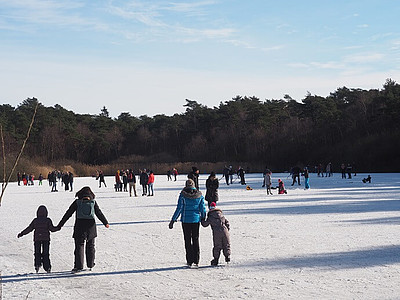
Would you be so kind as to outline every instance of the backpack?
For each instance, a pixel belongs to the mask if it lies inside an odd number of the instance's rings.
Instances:
[[[95,200],[90,200],[86,198],[87,199],[78,199],[77,202],[77,219],[94,219],[95,212],[94,208],[95,204]]]

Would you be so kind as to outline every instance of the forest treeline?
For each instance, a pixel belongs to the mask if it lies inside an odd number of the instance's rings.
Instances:
[[[89,165],[109,164],[116,161],[135,162],[161,162],[165,163],[184,162],[226,162],[232,164],[240,162],[259,167],[256,171],[262,171],[266,165],[275,171],[285,171],[295,164],[305,166],[331,162],[337,172],[341,163],[353,163],[359,171],[378,172],[398,172],[400,164],[399,148],[400,144],[400,85],[388,78],[381,89],[366,90],[341,87],[326,97],[308,94],[300,103],[287,95],[281,100],[261,100],[256,97],[238,96],[215,107],[210,108],[187,98],[184,113],[171,115],[136,116],[123,112],[116,118],[111,118],[105,106],[98,115],[77,114],[57,104],[52,107],[45,107],[40,102],[32,131],[23,156],[51,165],[60,160],[67,160]],[[30,122],[38,99],[29,97],[16,107],[6,104],[0,106],[0,121],[3,127],[5,151],[8,155],[18,153]]]

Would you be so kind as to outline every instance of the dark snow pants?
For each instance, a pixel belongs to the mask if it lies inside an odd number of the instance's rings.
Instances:
[[[200,255],[199,242],[199,233],[200,223],[182,223],[182,225],[184,236],[186,255],[186,260],[188,265],[194,264],[198,264],[199,262]]]
[[[35,241],[34,244],[34,265],[35,267],[39,267],[43,265],[44,270],[48,271],[51,267],[50,261],[49,254],[50,241]]]
[[[231,253],[230,244],[230,240],[229,233],[227,229],[223,230],[213,230],[213,245],[214,243],[213,250],[213,257],[217,262],[220,256],[220,251],[222,250],[225,257],[230,257]]]
[[[84,256],[85,240],[86,242],[86,250],[85,248],[86,256],[86,263],[88,268],[92,268],[94,266],[95,252],[95,238],[87,240],[84,238],[75,238],[75,247],[74,256],[75,254],[74,268],[79,269],[83,269]]]

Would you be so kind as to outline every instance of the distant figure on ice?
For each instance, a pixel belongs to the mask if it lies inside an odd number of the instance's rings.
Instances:
[[[103,214],[95,200],[95,196],[89,187],[84,187],[75,194],[77,198],[70,206],[62,218],[57,227],[61,228],[74,213],[76,214],[73,236],[75,243],[75,249],[74,254],[75,256],[73,272],[78,272],[83,270],[84,258],[84,251],[86,254],[86,264],[89,269],[93,268],[95,264],[95,239],[97,236],[97,231],[95,219],[95,215],[104,224],[106,228],[110,228],[106,218]],[[85,243],[86,241],[86,249],[84,249]]]
[[[118,192],[118,191],[122,191],[122,183],[120,175],[120,170],[117,170],[116,174],[115,175],[115,191]]]
[[[178,172],[176,168],[173,168],[172,174],[174,175],[174,181],[176,181],[177,180]]]
[[[123,170],[122,175],[123,191],[126,192],[128,192],[128,175],[127,177],[128,170],[125,171],[124,172]]]
[[[229,185],[229,175],[230,177],[229,173],[229,169],[226,165],[223,170],[223,175],[225,179],[226,184]]]
[[[340,168],[341,168],[342,179],[346,179],[346,167],[344,163],[342,163]]]
[[[43,176],[40,172],[38,179],[39,179],[39,185],[42,185],[43,180]]]
[[[172,181],[171,170],[167,170],[167,181]]]
[[[363,178],[362,181],[364,183],[368,183],[366,182],[371,183],[371,179],[372,179],[370,175],[368,175],[367,178]]]
[[[245,172],[244,170],[240,165],[239,168],[237,172],[237,175],[240,177],[241,185],[246,185],[244,174]]]
[[[234,171],[232,166],[230,164],[229,169],[230,184],[234,183],[233,182],[233,177]]]
[[[154,196],[154,185],[155,177],[153,171],[150,171],[147,184],[148,184],[148,196]]]
[[[99,181],[99,188],[101,188],[101,184],[103,183],[105,187],[107,187],[105,181],[104,173],[100,170],[99,173],[98,177]]]
[[[326,177],[329,177],[327,176],[331,177],[332,175],[332,169],[331,162],[329,162],[326,167]]]
[[[136,177],[132,169],[129,169],[128,176],[129,191],[130,198],[132,195],[132,188],[134,192],[134,196],[137,197],[136,188]]]
[[[265,187],[265,178],[266,174],[270,174],[271,175],[272,173],[268,167],[266,166],[264,171],[263,172],[263,178],[264,178],[262,187]]]
[[[51,266],[49,253],[50,241],[50,232],[55,232],[61,229],[58,227],[54,227],[52,221],[48,216],[47,208],[42,204],[37,210],[37,216],[30,224],[27,228],[20,232],[17,236],[19,238],[29,233],[34,230],[34,266],[37,273],[42,265],[44,269],[47,273],[51,273]]]
[[[51,182],[51,186],[52,186],[51,192],[55,192],[59,191],[57,189],[57,176],[56,171],[53,171],[50,175],[49,182]]]
[[[305,167],[303,171],[303,175],[305,180],[305,189],[309,189],[310,188],[309,181],[309,172],[307,167]]]
[[[191,173],[190,171],[187,177],[189,177],[187,178],[193,180],[195,185],[196,189],[199,190],[199,172],[200,172],[198,168],[194,166],[193,165]]]
[[[213,201],[210,205],[206,220],[201,221],[202,226],[206,227],[209,225],[211,225],[213,236],[213,259],[210,264],[214,266],[218,265],[221,249],[225,257],[226,263],[230,262],[231,249],[230,248],[230,238],[229,231],[230,227],[229,222],[224,216],[221,210],[215,206],[217,204]]]
[[[21,174],[19,171],[17,174],[17,178],[18,186],[20,186],[21,178]]]
[[[182,228],[183,230],[185,245],[187,266],[191,267],[193,263],[196,268],[199,262],[200,255],[199,242],[199,229],[201,220],[205,219],[206,215],[206,211],[203,194],[195,187],[193,180],[188,179],[185,184],[185,189],[184,187],[179,196],[177,206],[175,211],[169,224],[169,228],[172,229],[179,216],[181,215]]]
[[[139,181],[140,179],[140,184],[142,187],[142,196],[146,196],[147,195],[147,191],[148,177],[147,170],[145,169],[141,170],[140,169]]]
[[[265,187],[266,187],[267,195],[272,195],[271,187],[272,181],[271,176],[272,172],[268,169],[266,170],[269,170],[265,173],[264,177],[264,181],[262,186]]]
[[[210,207],[210,205],[213,201],[214,202],[216,203],[218,200],[218,195],[219,181],[214,171],[212,171],[206,181],[206,192],[205,199],[208,203],[208,207]]]
[[[69,189],[69,177],[68,172],[65,172],[62,177],[62,181],[64,185],[65,191],[68,191]]]
[[[287,191],[285,189],[284,182],[280,179],[278,179],[278,194],[287,194]]]
[[[348,163],[346,169],[348,175],[348,179],[351,179],[352,177],[351,172],[352,174],[352,167],[350,163]]]
[[[72,172],[68,172],[68,180],[70,188],[70,192],[74,191],[73,190],[73,186],[74,176]]]
[[[297,166],[293,167],[292,166],[291,172],[293,181],[292,182],[292,187],[296,182],[296,177],[297,179],[298,185],[301,185],[300,181],[300,177],[301,169]]]

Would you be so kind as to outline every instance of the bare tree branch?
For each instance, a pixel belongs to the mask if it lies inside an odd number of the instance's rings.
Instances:
[[[5,179],[6,177],[5,172],[6,174],[5,168],[6,160],[5,156],[4,143],[2,128],[1,131],[2,144],[3,154],[3,161],[4,173],[3,171],[4,176],[4,180],[2,185],[2,189],[0,197],[0,207],[1,205],[2,198],[10,180],[12,175],[16,168],[21,157],[25,147],[28,139],[30,135],[31,130],[33,126],[38,107],[39,102],[37,102],[34,111],[29,128],[28,129],[26,137],[22,145],[19,153],[17,157],[10,173],[6,181]]]

